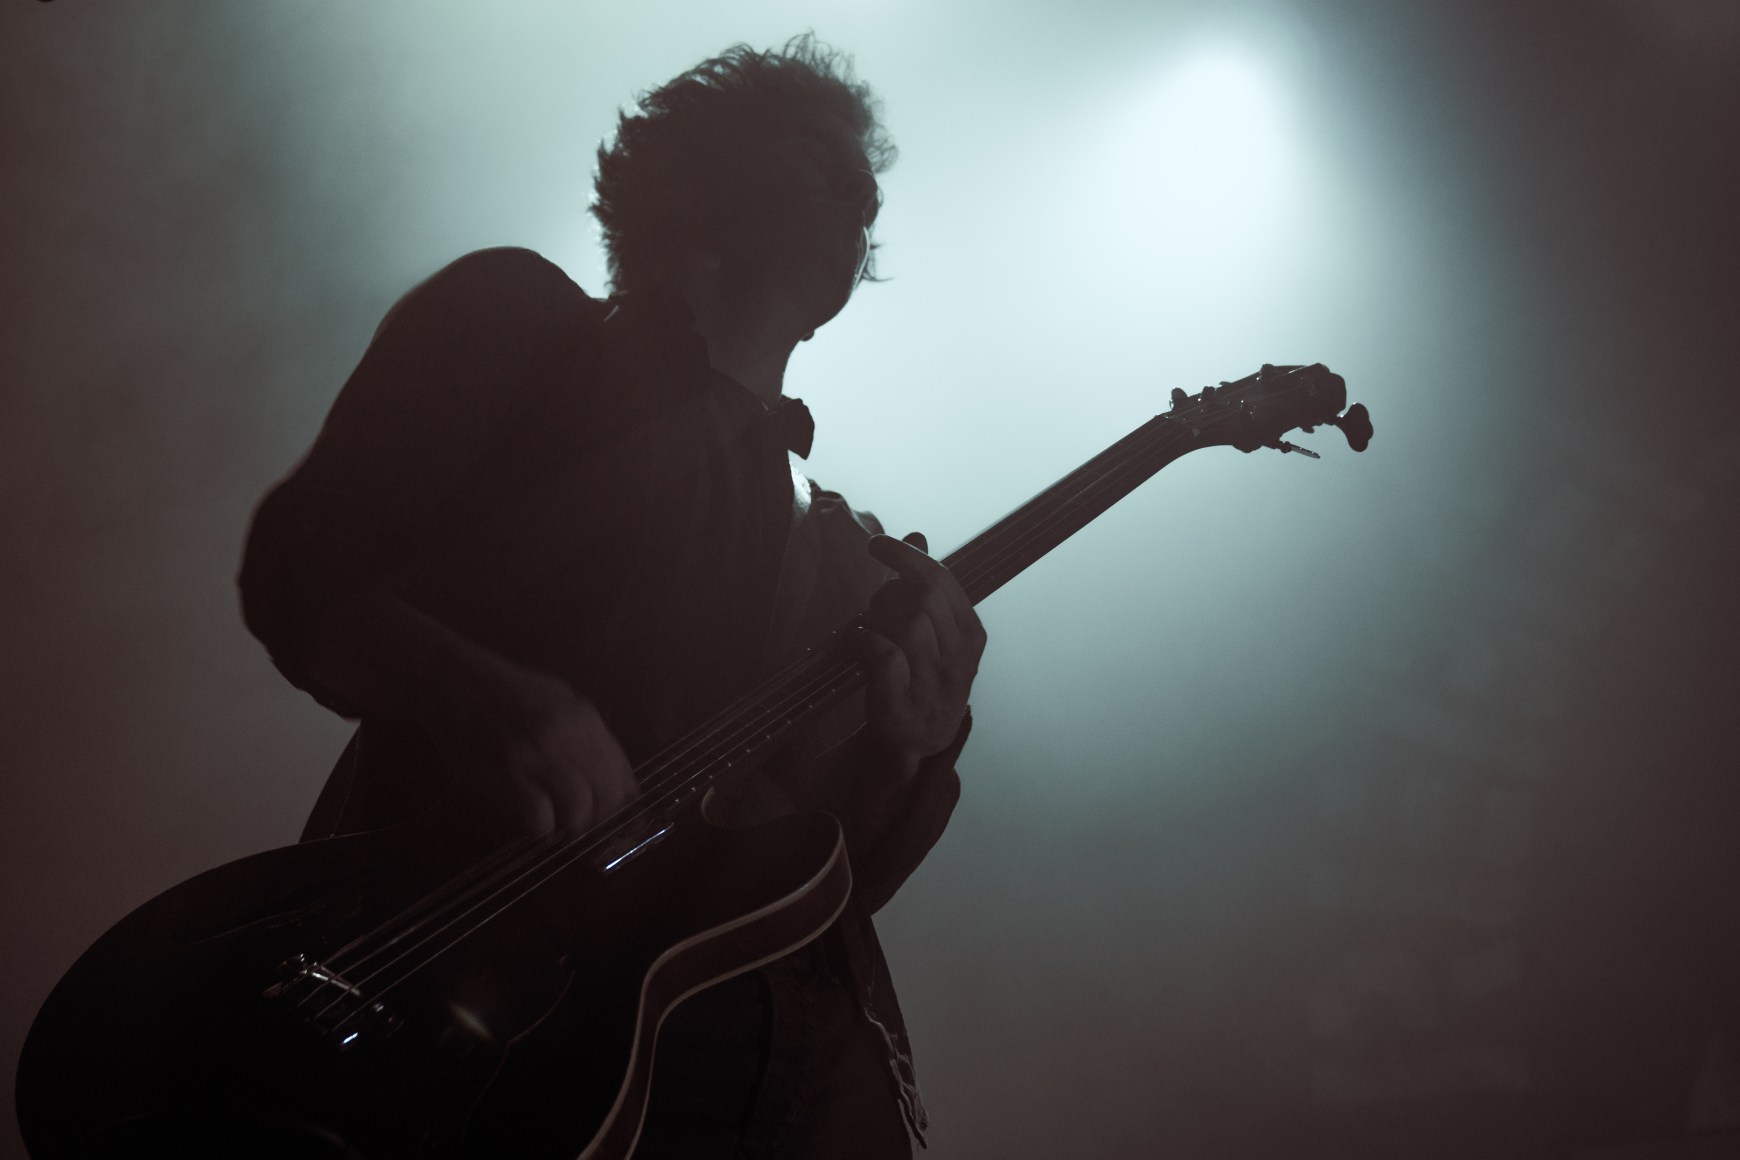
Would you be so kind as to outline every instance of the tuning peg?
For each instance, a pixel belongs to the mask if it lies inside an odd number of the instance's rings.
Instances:
[[[1332,418],[1326,421],[1342,430],[1354,452],[1362,452],[1367,448],[1374,432],[1367,408],[1362,404],[1355,404],[1350,406],[1340,418]]]
[[[1264,443],[1264,446],[1276,449],[1284,453],[1298,453],[1312,459],[1321,459],[1319,454],[1305,447],[1281,440]]]

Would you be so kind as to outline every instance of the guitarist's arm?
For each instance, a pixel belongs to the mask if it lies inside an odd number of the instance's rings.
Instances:
[[[299,654],[306,681],[359,716],[390,720],[421,730],[448,762],[460,795],[454,810],[494,819],[512,830],[541,833],[557,827],[579,832],[624,802],[638,789],[627,758],[592,703],[555,675],[510,661],[434,620],[386,589],[368,588],[340,594],[322,607],[319,617],[301,628],[308,637]]]
[[[583,295],[558,269],[528,251],[496,250],[467,255],[413,291],[388,315],[341,393],[307,457],[256,511],[239,580],[245,619],[287,678],[345,717],[380,717],[432,733],[458,775],[489,776],[492,784],[465,787],[515,825],[540,831],[554,824],[582,828],[634,790],[626,759],[593,706],[560,679],[506,659],[421,612],[394,592],[390,578],[417,550],[511,429],[538,379],[537,363],[563,335]]]

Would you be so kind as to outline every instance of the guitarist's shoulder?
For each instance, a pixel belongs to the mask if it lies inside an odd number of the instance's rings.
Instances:
[[[425,281],[425,285],[441,280],[460,282],[481,290],[491,289],[512,292],[540,292],[549,294],[588,297],[585,293],[561,267],[533,249],[516,246],[496,246],[470,251],[451,261]]]
[[[519,331],[555,324],[599,320],[607,308],[604,302],[587,294],[562,268],[529,247],[502,246],[471,251],[454,259],[414,286],[388,313],[387,322],[398,316],[413,315],[430,324],[443,328],[481,322],[489,326]]]

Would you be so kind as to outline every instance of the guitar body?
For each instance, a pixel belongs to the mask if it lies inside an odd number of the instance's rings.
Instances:
[[[156,1155],[271,1158],[506,1157],[618,1160],[633,1151],[645,1110],[657,1031],[665,1015],[689,993],[789,952],[817,935],[837,917],[851,886],[839,825],[827,814],[797,814],[745,830],[716,828],[696,812],[654,844],[606,873],[579,861],[401,979],[389,970],[363,979],[404,948],[400,944],[338,985],[322,990],[292,964],[323,961],[357,936],[381,926],[476,861],[477,851],[436,841],[419,825],[287,847],[231,862],[170,889],[121,920],[78,960],[42,1007],[20,1058],[17,1114],[35,1160]]]

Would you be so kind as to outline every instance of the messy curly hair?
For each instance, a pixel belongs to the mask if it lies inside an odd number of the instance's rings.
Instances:
[[[613,290],[630,291],[658,280],[682,254],[721,247],[744,226],[764,221],[781,192],[767,190],[763,160],[792,113],[821,112],[837,118],[855,134],[874,175],[891,166],[897,151],[880,121],[881,103],[868,85],[856,79],[851,58],[805,33],[776,50],[758,51],[746,44],[734,45],[638,98],[635,107],[621,112],[614,136],[599,147],[592,212],[601,227]],[[873,244],[862,277],[874,278]]]

